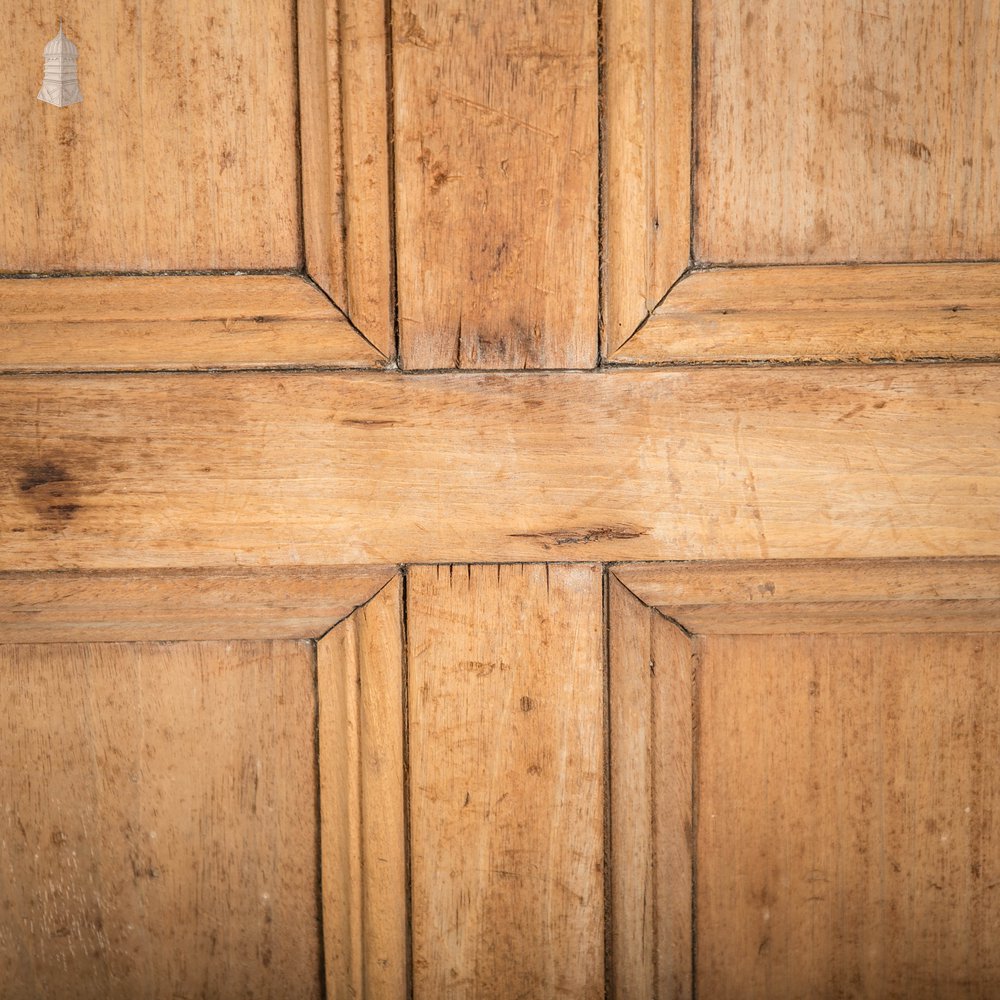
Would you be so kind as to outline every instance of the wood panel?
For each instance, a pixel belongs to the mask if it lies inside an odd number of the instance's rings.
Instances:
[[[393,0],[392,13],[400,350],[404,368],[478,368],[591,367],[597,356],[597,109],[597,3],[560,0],[543,5],[470,4],[454,0]]]
[[[618,363],[829,360],[856,361],[927,359],[994,359],[1000,356],[1000,266],[994,264],[825,266],[718,269],[692,272],[676,285],[644,325],[610,359]]]
[[[702,639],[699,668],[698,993],[710,997],[880,996],[890,998],[993,997],[1000,989],[1000,969],[994,944],[1000,931],[998,789],[1000,638],[996,635],[890,635],[769,637],[712,635]]]
[[[320,997],[321,981],[317,859],[314,658],[310,642],[0,646],[0,800],[0,977],[5,995],[70,997],[285,996],[291,982],[298,997]]]
[[[603,677],[601,572],[596,565],[415,567],[410,570],[407,602],[414,997],[604,996],[603,891]]]
[[[0,642],[75,642],[204,639],[254,639],[311,638],[320,636],[384,586],[394,571],[386,567],[308,567],[275,569],[115,571],[101,572],[0,573]]]
[[[376,367],[386,361],[311,282],[294,275],[184,276],[61,278],[0,281],[0,372],[95,371],[299,367],[303,366]]]
[[[66,1],[58,9],[29,0],[8,3],[1,54],[4,68],[0,97],[0,272],[21,272],[273,269],[294,268],[301,264],[292,0],[207,0],[196,5]],[[83,103],[62,110],[36,100],[42,77],[44,45],[56,34],[60,15],[78,50]]]
[[[852,560],[762,561],[684,564],[634,564],[616,567],[615,576],[646,604],[654,606],[689,632],[700,634],[734,633],[749,634],[908,632],[1000,631],[1000,561],[993,559],[976,560],[939,558],[931,560]]]
[[[406,841],[404,810],[404,716],[403,693],[404,675],[401,577],[396,576],[372,600],[341,622],[318,643],[318,675],[324,935],[327,994],[332,997],[406,998],[408,987],[408,940]]]
[[[353,0],[349,4],[330,0],[298,0],[298,57],[300,92],[304,235],[307,272],[347,314],[358,329],[387,357],[394,355],[392,216],[390,198],[388,63],[385,0]]]
[[[422,376],[351,373],[288,377],[279,374],[6,378],[0,386],[0,570],[180,566],[393,564],[449,558],[564,560],[966,556],[997,556],[1000,536],[1000,471],[995,460],[1000,420],[1000,386],[994,366],[910,366],[861,368]]]
[[[691,256],[691,168],[693,91],[692,0],[604,0],[603,9],[605,168],[605,353],[612,354],[652,312],[658,302],[689,265]]]
[[[691,998],[693,959],[692,913],[694,817],[692,780],[694,671],[690,636],[640,601],[612,575],[609,594],[610,766],[611,946],[612,996],[616,998]]]
[[[1000,98],[1000,81],[989,69],[1000,59],[1000,6],[996,2],[920,0],[903,4],[882,0],[807,5],[794,0],[776,0],[764,7],[752,0],[711,0],[699,5],[699,30],[695,259],[722,263],[956,260],[996,258],[1000,252],[1000,217],[995,193],[1000,182],[994,147]]]

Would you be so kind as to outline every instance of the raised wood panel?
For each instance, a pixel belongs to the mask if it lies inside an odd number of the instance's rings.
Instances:
[[[388,358],[394,354],[392,215],[390,191],[388,61],[386,0],[298,0],[298,59],[300,94],[304,235],[307,272],[345,312],[358,330]]]
[[[409,376],[382,374],[59,377],[7,378],[0,384],[0,568],[7,570],[180,566],[393,564],[450,558],[548,560],[863,557],[996,556],[1000,516],[1000,472],[996,460],[1000,411],[1000,386],[994,366],[911,366],[869,368]]]
[[[284,995],[319,998],[322,980],[318,885],[314,661],[311,642],[280,642],[30,645],[0,646],[0,925],[0,980],[4,996],[85,998]]]
[[[302,259],[297,148],[293,0],[206,0],[195,5],[68,0],[57,8],[31,0],[15,0],[5,6],[0,106],[0,272],[24,272],[275,269],[299,267]],[[83,102],[63,110],[38,101],[44,45],[57,33],[60,16],[78,49]]]
[[[404,793],[404,675],[402,577],[396,576],[377,595],[330,631],[318,644],[319,749],[320,757],[324,939],[327,993],[332,997],[406,998],[408,989],[409,929],[407,908],[408,890]]]
[[[409,780],[413,917],[413,988],[415,997],[604,996],[604,788],[602,584],[599,566],[415,566],[408,572],[407,639],[409,670]]]
[[[605,0],[602,8],[605,67],[603,103],[605,224],[604,250],[606,285],[604,328],[604,352],[612,355],[644,320],[691,262],[691,141],[693,94],[693,0]]]
[[[1000,265],[983,263],[850,266],[759,267],[694,271],[684,277],[629,340],[610,357],[614,363],[647,364],[670,362],[778,361],[825,360],[862,362],[921,359],[997,359],[1000,355]]]
[[[678,942],[656,934],[655,901],[677,902],[686,874],[695,876],[694,957],[697,995],[725,998],[845,995],[891,997],[991,997],[1000,980],[992,944],[1000,928],[1000,906],[990,890],[997,881],[996,808],[1000,639],[998,560],[870,560],[623,565],[613,568],[609,603],[611,731],[612,954],[618,995],[639,996],[686,994],[683,987],[663,985],[662,969],[674,967]],[[681,823],[691,816],[695,846],[694,870],[658,865],[664,840],[669,861],[684,860]],[[993,612],[968,633],[968,605],[991,602]]]
[[[316,567],[311,568],[80,572],[0,573],[0,642],[79,642],[149,640],[317,638],[383,587],[395,571],[386,567]]]
[[[781,0],[762,6],[754,0],[704,0],[698,7],[698,95],[695,257],[709,262],[780,263],[988,259],[1000,255],[1000,217],[996,195],[1000,174],[994,148],[1000,104],[1000,81],[991,69],[1000,58],[1000,6],[992,0],[912,0],[908,2],[838,0],[820,5]]]
[[[598,200],[597,10],[595,1],[558,0],[544,5],[470,4],[454,0],[394,0],[392,7],[399,310],[401,365],[413,369],[464,368],[502,369],[591,367],[597,358]]]
[[[354,330],[350,323],[316,286],[301,276],[289,274],[21,279],[0,282],[0,372],[95,371],[220,368],[329,367],[375,367],[384,363],[384,356]]]
[[[699,996],[782,998],[835,995],[896,998],[988,998],[1000,991],[1000,970],[995,945],[1000,929],[998,794],[1000,636],[994,635],[714,636],[699,638],[698,880],[697,955]]]
[[[694,671],[692,646],[688,635],[640,600],[611,575],[608,607],[610,726],[610,919],[611,997],[624,999],[654,997],[684,1000],[692,996],[693,958],[693,890],[694,800],[692,792]]]
[[[630,591],[693,634],[779,634],[819,632],[853,634],[879,632],[1000,632],[1000,559],[913,559],[768,561],[674,564],[634,564],[615,567],[615,575]]]
[[[705,0],[694,13],[680,0],[666,4],[643,0],[609,0],[604,9],[605,80],[604,349],[609,362],[624,364],[828,360],[993,359],[998,358],[996,265],[967,263],[996,257],[991,193],[996,187],[993,125],[1000,100],[995,78],[981,69],[995,61],[1000,8],[968,2],[852,5],[843,0],[817,8],[782,0],[765,8],[744,0]],[[692,63],[691,17],[698,22]],[[692,100],[697,103],[697,121],[690,128]]]

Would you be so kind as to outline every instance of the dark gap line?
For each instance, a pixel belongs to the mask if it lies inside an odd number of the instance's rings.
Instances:
[[[691,19],[691,99],[689,193],[690,202],[689,211],[689,270],[693,267],[696,259],[697,188],[698,147],[697,120],[699,92],[698,87],[699,63],[699,37],[698,0],[692,0]]]
[[[314,639],[311,641],[312,653],[312,679],[315,702],[314,717],[314,766],[315,788],[315,811],[316,833],[315,832],[317,926],[319,937],[318,952],[320,983],[320,998],[327,1000],[328,995],[327,986],[325,946],[325,924],[323,890],[322,839],[322,795],[321,762],[320,701],[318,674],[318,640]]]
[[[691,786],[690,790],[691,832],[690,854],[691,858],[691,953],[690,958],[691,1000],[697,1000],[698,866],[698,820],[699,808],[698,785],[700,766],[700,698],[702,639],[693,636],[691,658]]]
[[[409,670],[410,666],[408,609],[409,589],[408,569],[405,565],[401,570],[402,581],[400,607],[401,650],[402,656],[401,668],[403,759],[403,773],[402,777],[405,878],[406,940],[405,944],[406,992],[408,1000],[412,1000],[414,991],[413,974],[413,882],[412,859],[411,807],[409,704]]]
[[[605,359],[607,351],[605,320],[605,311],[607,307],[607,226],[606,222],[607,200],[607,96],[604,0],[596,0],[597,26],[597,120],[598,128],[597,141],[597,229],[597,292],[598,298],[597,333],[597,350],[596,357],[598,367]]]
[[[390,322],[392,327],[393,351],[393,361],[400,357],[399,295],[398,272],[398,231],[396,187],[395,114],[395,92],[392,0],[385,1],[386,75],[386,110],[388,186],[387,193],[388,200],[390,255]]]
[[[613,940],[614,926],[612,852],[613,829],[612,824],[612,758],[611,701],[610,572],[606,564],[602,566],[603,662],[603,749],[604,755],[603,770],[605,786],[603,799],[604,849],[603,853],[604,867],[603,887],[604,891],[604,995],[607,1000],[613,995],[614,968],[613,961]]]
[[[304,167],[302,131],[302,83],[299,32],[299,3],[294,3],[292,10],[292,55],[295,86],[294,117],[294,128],[295,144],[298,211],[297,215],[298,229],[297,236],[299,245],[298,249],[300,265],[299,269],[304,275],[307,268],[305,230]]]

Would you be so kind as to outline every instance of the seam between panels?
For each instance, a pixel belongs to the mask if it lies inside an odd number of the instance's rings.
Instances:
[[[610,600],[610,568],[607,563],[602,563],[602,618],[603,630],[602,657],[603,661],[602,706],[602,742],[604,785],[603,796],[603,830],[604,834],[603,855],[603,881],[604,897],[603,918],[604,940],[604,995],[606,1000],[613,996],[613,927],[614,915],[612,903],[613,895],[612,851],[612,787],[611,676]]]
[[[321,751],[321,731],[319,673],[319,639],[311,638],[313,695],[315,699],[313,740],[314,746],[315,813],[316,829],[315,839],[317,928],[319,937],[318,948],[318,958],[320,981],[319,996],[324,1000],[328,998],[325,944],[325,912],[323,893],[323,845]]]
[[[413,891],[410,780],[409,682],[409,639],[408,616],[409,584],[408,566],[400,566],[401,588],[400,611],[401,655],[401,712],[403,769],[402,778],[404,849],[406,933],[405,947],[406,997],[412,1000],[414,993],[413,970]]]

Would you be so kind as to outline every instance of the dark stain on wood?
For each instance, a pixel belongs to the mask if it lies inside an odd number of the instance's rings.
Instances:
[[[18,484],[19,490],[25,500],[42,520],[54,527],[61,527],[74,518],[81,509],[79,488],[75,479],[64,466],[53,460],[24,465]]]

